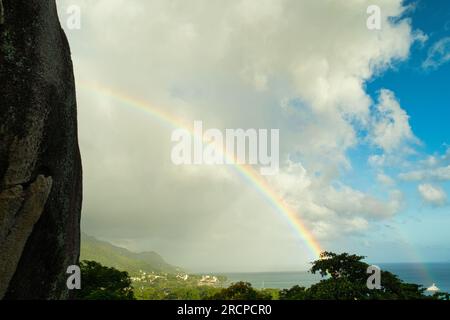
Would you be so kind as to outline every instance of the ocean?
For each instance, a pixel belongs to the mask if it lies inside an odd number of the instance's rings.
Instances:
[[[441,291],[450,292],[450,263],[393,263],[389,264],[381,264],[379,265],[381,269],[389,271],[399,276],[399,278],[406,282],[419,284],[427,288],[434,283]]]
[[[383,270],[389,271],[399,276],[399,278],[406,282],[419,284],[428,287],[435,283],[438,288],[442,291],[450,292],[450,263],[427,263],[423,264],[415,263],[393,263],[389,264],[379,264],[379,267]],[[320,281],[321,277],[304,271],[302,272],[269,272],[247,273],[224,273],[223,275],[227,277],[227,285],[235,282],[242,281],[251,283],[254,288],[275,288],[279,289],[290,288],[297,285],[308,287]]]

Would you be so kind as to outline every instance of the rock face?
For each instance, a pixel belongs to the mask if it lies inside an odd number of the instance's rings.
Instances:
[[[67,267],[79,263],[79,227],[82,195],[81,164],[77,136],[77,121],[75,87],[69,45],[59,22],[54,0],[0,0],[0,299],[63,299],[71,297],[66,287]]]

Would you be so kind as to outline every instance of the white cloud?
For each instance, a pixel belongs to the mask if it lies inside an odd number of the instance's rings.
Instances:
[[[261,266],[262,253],[251,250],[254,235],[258,234],[259,247],[267,248],[265,254],[282,255],[286,261],[297,262],[298,248],[285,245],[290,231],[268,205],[246,184],[226,168],[207,167],[195,168],[174,167],[170,162],[170,128],[156,118],[80,85],[80,80],[99,82],[156,105],[164,106],[164,111],[187,121],[202,120],[206,126],[218,128],[281,128],[281,159],[295,158],[302,162],[301,170],[288,163],[273,183],[319,237],[330,239],[366,230],[372,221],[392,217],[401,208],[401,195],[395,191],[386,199],[380,199],[340,182],[342,169],[352,168],[346,151],[362,143],[358,128],[370,129],[373,123],[373,143],[391,154],[396,147],[413,138],[406,115],[391,92],[382,90],[374,124],[371,109],[372,102],[365,90],[365,82],[397,61],[408,59],[410,45],[418,38],[407,19],[392,24],[388,17],[401,15],[404,9],[401,0],[378,0],[383,13],[383,26],[381,31],[369,31],[366,26],[368,0],[329,1],[211,0],[126,0],[59,0],[61,16],[67,6],[78,2],[82,10],[82,30],[67,30],[71,44],[78,88],[80,139],[85,169],[85,195],[83,222],[86,229],[105,238],[134,238],[133,243],[151,244],[153,248],[188,266],[213,261],[224,264],[236,260]],[[236,245],[249,255],[236,258]]]
[[[373,167],[381,167],[385,165],[386,159],[386,155],[384,154],[380,155],[373,155],[369,156],[368,161],[369,165],[370,165]]]
[[[416,30],[418,31],[415,31],[415,38],[418,43],[422,46],[424,46],[427,41],[429,40],[429,36],[424,33],[424,32],[420,30]]]
[[[447,196],[445,192],[442,188],[429,184],[421,184],[418,186],[418,190],[423,200],[428,203],[432,205],[439,206],[441,206],[445,204],[447,200]]]
[[[429,49],[427,59],[423,62],[422,67],[425,69],[437,69],[442,65],[450,61],[450,37],[446,37],[438,41]]]
[[[425,158],[425,159],[420,161],[420,163],[426,167],[432,167],[437,165],[439,161],[439,160],[436,156],[430,155]]]
[[[450,181],[450,165],[447,166],[418,170],[408,172],[399,174],[399,178],[405,181],[414,181],[429,180],[446,181]]]
[[[310,175],[301,164],[290,162],[289,166],[283,169],[279,175],[271,178],[271,182],[291,207],[301,212],[302,216],[313,231],[316,236],[322,239],[333,239],[348,234],[356,233],[367,230],[369,226],[369,221],[376,221],[392,217],[401,209],[403,200],[401,192],[397,190],[391,192],[388,200],[377,199],[369,194],[361,192],[343,184],[335,185],[324,179]]]
[[[378,105],[376,107],[376,117],[373,124],[370,137],[372,142],[377,146],[383,149],[385,152],[390,153],[393,151],[398,151],[399,147],[404,147],[407,142],[417,142],[417,138],[413,134],[409,121],[409,117],[406,112],[402,109],[393,92],[388,90],[380,90]]]
[[[398,179],[407,182],[421,182],[417,188],[423,200],[431,205],[438,206],[444,205],[447,201],[447,196],[445,190],[430,182],[445,182],[450,181],[450,165],[448,164],[450,160],[448,156],[449,154],[448,148],[444,154],[426,155],[423,160],[417,161],[415,169],[398,174]]]
[[[384,185],[388,187],[391,187],[395,185],[395,180],[389,176],[383,173],[378,173],[377,176],[377,181]]]

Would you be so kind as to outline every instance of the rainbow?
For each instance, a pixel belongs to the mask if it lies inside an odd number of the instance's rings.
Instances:
[[[274,209],[284,217],[306,245],[314,256],[313,258],[318,258],[323,251],[319,243],[314,237],[312,233],[307,229],[304,223],[296,213],[296,212],[289,207],[284,200],[253,167],[243,164],[238,164],[234,161],[232,162],[236,164],[231,165],[241,177],[253,186]],[[176,128],[180,128],[184,129],[194,136],[195,134],[191,124],[187,124],[183,120],[176,117],[172,114],[166,112],[164,108],[153,106],[143,100],[130,96],[122,92],[94,83],[83,81],[78,81],[77,84],[81,88],[102,94],[132,107],[141,109],[153,117]],[[231,156],[225,154],[226,158]]]

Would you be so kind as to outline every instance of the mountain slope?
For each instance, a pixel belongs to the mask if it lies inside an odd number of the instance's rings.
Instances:
[[[141,270],[148,273],[151,272],[158,272],[175,273],[181,271],[181,269],[167,263],[159,254],[152,252],[135,253],[123,248],[115,246],[107,242],[96,239],[83,233],[81,236],[81,253],[80,260],[94,260],[106,266],[113,267],[119,270],[126,271],[131,274],[136,274]]]

